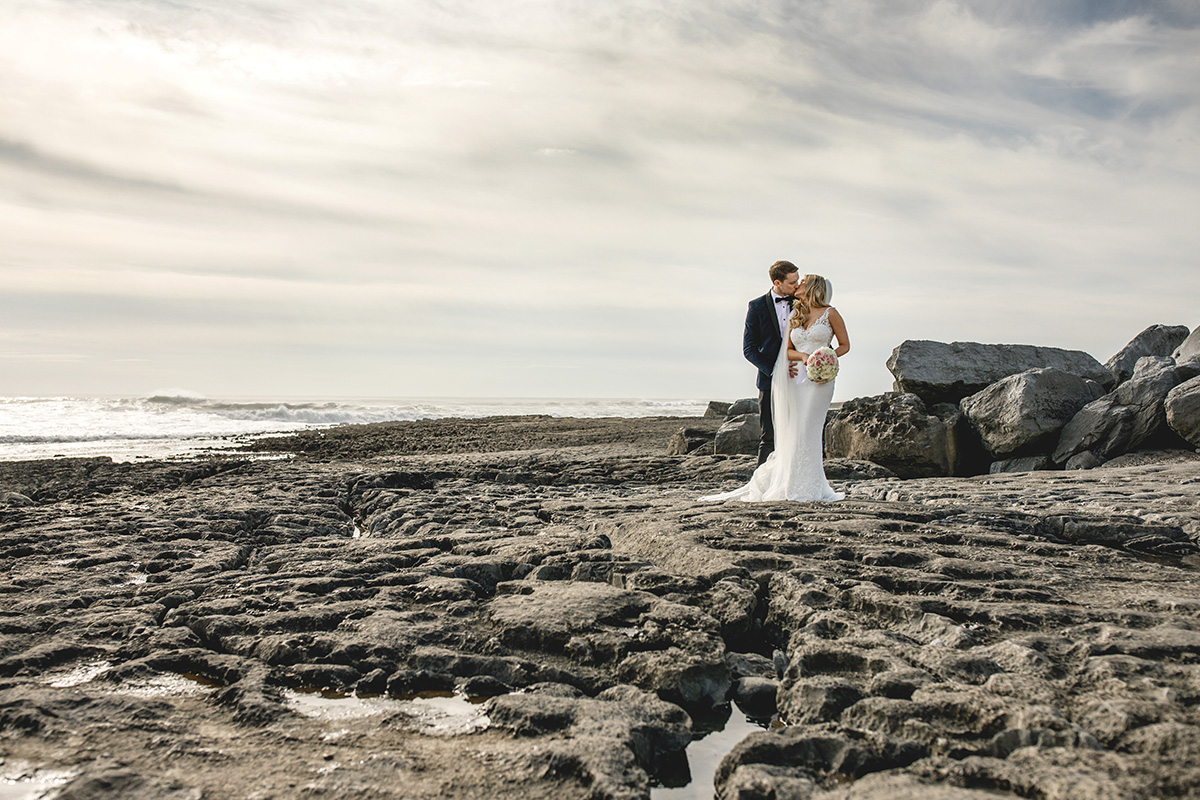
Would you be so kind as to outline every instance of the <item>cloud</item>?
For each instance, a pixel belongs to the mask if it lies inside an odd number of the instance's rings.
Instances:
[[[0,11],[0,90],[13,112],[0,120],[0,333],[43,339],[47,350],[127,360],[119,374],[9,372],[13,391],[125,392],[176,381],[213,394],[284,390],[305,393],[472,393],[732,396],[749,391],[753,371],[740,358],[741,319],[747,299],[766,290],[765,266],[782,256],[835,279],[856,346],[838,387],[839,398],[887,389],[883,358],[904,337],[1020,341],[1086,348],[1103,360],[1146,324],[1188,324],[1199,240],[1189,213],[1200,200],[1197,87],[1200,16],[1190,3],[814,2],[616,2],[590,6],[538,0],[328,4],[257,2],[231,8],[203,0],[174,3],[110,0],[82,8],[62,0],[17,0]],[[474,352],[467,374],[449,365]],[[561,371],[521,367],[542,362],[572,367]],[[173,356],[182,376],[159,375]]]
[[[179,188],[175,185],[111,173],[90,164],[45,154],[28,144],[0,139],[0,162],[4,162],[12,168],[24,170],[39,176],[51,175],[99,185],[105,189],[124,188],[163,191],[174,191]]]

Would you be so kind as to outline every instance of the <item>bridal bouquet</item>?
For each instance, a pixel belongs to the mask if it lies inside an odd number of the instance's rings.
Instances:
[[[827,383],[835,378],[839,370],[839,361],[832,348],[826,346],[818,349],[810,355],[806,363],[806,372],[809,380],[818,383]]]

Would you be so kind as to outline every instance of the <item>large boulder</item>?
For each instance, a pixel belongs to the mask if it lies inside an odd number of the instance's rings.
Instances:
[[[667,455],[710,454],[713,452],[714,431],[689,427],[681,427],[670,440],[666,451]]]
[[[908,340],[896,347],[887,361],[887,366],[895,378],[895,389],[900,392],[917,394],[927,404],[944,402],[955,403],[1010,375],[1038,368],[1052,368],[1095,381],[1108,389],[1114,384],[1113,375],[1092,356],[1084,352],[1028,345],[984,344],[969,342],[946,343],[921,340]]]
[[[1171,358],[1147,356],[1139,360],[1132,377],[1113,391],[1084,406],[1064,428],[1052,457],[1056,463],[1063,464],[1076,454],[1088,450],[1105,460],[1139,448],[1179,444],[1168,425],[1164,406],[1169,393],[1186,378],[1192,377],[1195,362],[1190,362],[1181,369]]]
[[[829,415],[825,429],[826,458],[845,458],[869,461],[887,468],[902,478],[966,475],[986,471],[986,459],[977,438],[957,406],[942,403],[928,408],[917,395],[909,393],[889,393],[877,396],[853,399],[843,404],[839,410]]]
[[[1193,358],[1200,357],[1200,327],[1197,327],[1176,350],[1171,356],[1178,362]]]
[[[1132,377],[1137,362],[1141,357],[1151,356],[1170,357],[1188,337],[1190,330],[1185,326],[1152,325],[1140,333],[1120,351],[1109,359],[1103,366],[1112,373],[1116,384],[1120,384]]]
[[[760,408],[759,400],[755,398],[744,398],[736,401],[728,408],[725,415],[727,418],[739,416],[746,414],[760,414]]]
[[[962,400],[960,405],[969,422],[979,434],[985,448],[997,461],[1049,450],[1055,444],[1059,432],[1084,406],[1102,396],[1105,390],[1096,382],[1053,368],[1042,368],[1011,375]]]
[[[718,401],[710,401],[703,416],[706,419],[723,419],[728,415],[732,404],[728,402]]]
[[[1168,393],[1165,403],[1166,421],[1172,430],[1193,446],[1200,447],[1200,376],[1189,379],[1176,386]]]
[[[753,454],[757,453],[761,436],[761,426],[758,411],[728,418],[717,431],[714,442],[714,452],[718,454]]]

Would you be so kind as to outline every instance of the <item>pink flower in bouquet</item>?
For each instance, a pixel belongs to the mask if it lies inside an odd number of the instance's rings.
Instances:
[[[809,380],[818,383],[827,383],[835,378],[839,370],[839,361],[833,349],[827,346],[818,349],[810,355],[806,363],[806,373]]]

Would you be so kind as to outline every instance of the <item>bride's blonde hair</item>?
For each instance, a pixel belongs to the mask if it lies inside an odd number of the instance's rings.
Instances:
[[[795,294],[794,310],[790,322],[790,329],[799,328],[812,309],[825,307],[832,296],[832,289],[831,282],[819,275],[809,274],[804,276]]]

